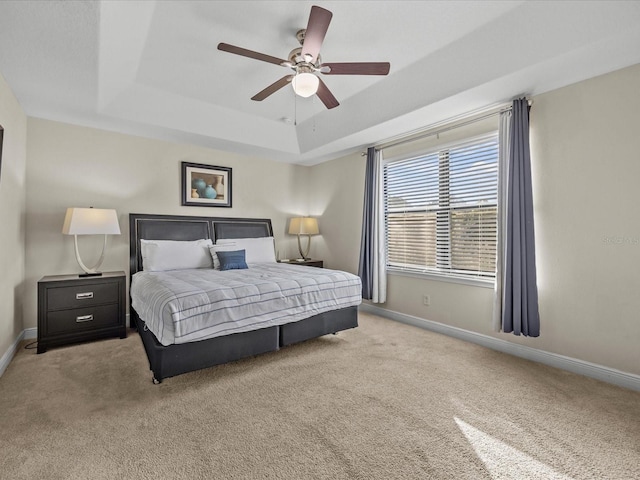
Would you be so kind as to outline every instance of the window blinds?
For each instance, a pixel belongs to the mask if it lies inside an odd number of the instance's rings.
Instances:
[[[489,279],[495,276],[497,216],[497,178],[498,144],[497,134],[491,134],[412,158],[386,163],[383,168],[383,179],[385,202],[385,220],[388,267],[410,271]]]

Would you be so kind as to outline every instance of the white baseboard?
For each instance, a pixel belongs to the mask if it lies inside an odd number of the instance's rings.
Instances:
[[[8,350],[4,353],[0,359],[0,378],[3,374],[10,363],[14,356],[17,351],[19,343],[23,340],[28,339],[32,339],[37,338],[37,328],[30,328],[22,331],[15,340]]]
[[[581,360],[525,346],[466,330],[375,306],[364,302],[359,308],[363,311],[396,321],[432,331],[480,345],[495,350],[589,377],[633,390],[640,391],[640,376]]]
[[[37,337],[37,328],[33,327],[34,328],[30,328],[26,329],[23,331],[24,335],[23,339],[36,339]]]

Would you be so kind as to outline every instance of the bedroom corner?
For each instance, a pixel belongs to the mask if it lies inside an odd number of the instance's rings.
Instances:
[[[26,185],[25,181],[26,171],[26,115],[2,75],[0,73],[0,124],[3,128],[2,159],[0,165],[0,222],[3,226],[0,230],[0,269],[3,273],[0,283],[0,375],[5,370],[17,346],[16,341],[23,331],[22,308],[22,297],[25,267],[25,221]]]

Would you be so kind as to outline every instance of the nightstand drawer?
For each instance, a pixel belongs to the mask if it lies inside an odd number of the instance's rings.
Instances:
[[[59,310],[69,308],[81,308],[87,306],[118,302],[118,284],[113,282],[106,283],[100,283],[85,285],[77,285],[61,287],[47,288],[47,311]]]
[[[92,330],[105,327],[111,327],[118,326],[120,320],[118,304],[107,305],[67,310],[63,310],[47,313],[47,320],[46,324],[47,328],[46,335],[54,335],[77,332],[84,330]]]

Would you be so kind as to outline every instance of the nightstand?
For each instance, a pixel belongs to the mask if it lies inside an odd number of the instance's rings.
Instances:
[[[38,283],[38,307],[37,354],[44,353],[50,347],[114,336],[126,339],[125,306],[126,277],[124,271],[104,272],[101,276],[81,277],[74,275],[44,276]]]
[[[307,259],[303,261],[298,261],[294,259],[293,260],[283,261],[279,262],[281,263],[285,263],[295,265],[302,265],[323,268],[323,260],[319,260]]]

